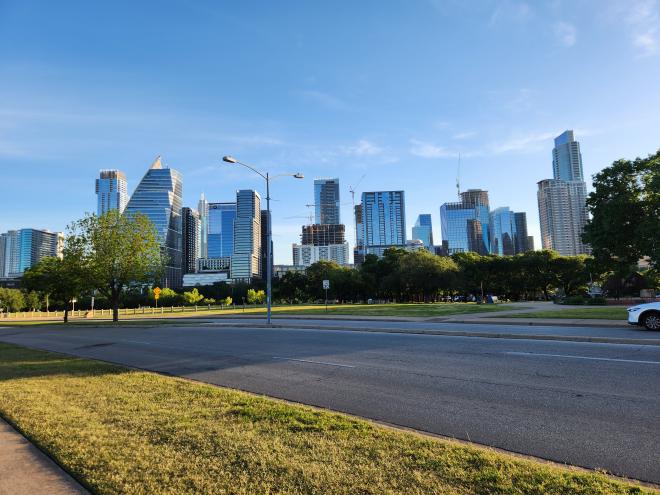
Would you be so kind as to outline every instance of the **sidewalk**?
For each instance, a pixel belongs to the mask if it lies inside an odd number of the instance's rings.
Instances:
[[[6,422],[0,418],[0,495],[34,495],[38,494],[59,495],[89,495],[89,493],[55,463]]]

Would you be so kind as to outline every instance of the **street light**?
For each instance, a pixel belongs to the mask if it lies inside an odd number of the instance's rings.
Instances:
[[[304,179],[303,173],[289,174],[279,174],[271,177],[267,171],[265,174],[259,171],[255,168],[239,161],[231,156],[223,156],[222,161],[229,163],[242,165],[260,176],[265,180],[266,184],[267,218],[267,279],[267,325],[271,324],[272,287],[272,240],[270,198],[270,180],[282,176],[289,176],[298,179]]]

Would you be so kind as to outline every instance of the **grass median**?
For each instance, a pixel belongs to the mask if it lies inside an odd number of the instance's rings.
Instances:
[[[97,494],[141,494],[145,493],[180,494],[454,494],[616,494],[653,493],[647,489],[599,474],[568,469],[445,440],[394,430],[352,417],[287,403],[242,392],[83,359],[0,344],[0,413]]]
[[[553,310],[514,314],[507,315],[506,318],[534,318],[557,319],[596,319],[619,320],[626,321],[628,312],[625,307],[613,307],[583,308],[565,308]]]

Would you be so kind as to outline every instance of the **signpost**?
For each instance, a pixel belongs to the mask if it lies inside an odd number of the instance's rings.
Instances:
[[[328,279],[324,279],[322,283],[323,284],[323,288],[325,291],[325,311],[327,314],[328,310],[328,291],[330,287],[330,282]]]
[[[159,287],[155,287],[153,290],[155,302],[156,304],[156,309],[158,306],[158,300],[161,293],[161,289]]]

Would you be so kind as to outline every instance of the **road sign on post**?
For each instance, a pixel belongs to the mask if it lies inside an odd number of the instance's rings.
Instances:
[[[160,296],[161,292],[161,290],[159,287],[155,287],[153,290],[155,302],[156,302],[156,307],[158,307],[158,300]]]
[[[328,279],[324,279],[322,283],[323,288],[325,291],[325,311],[327,314],[328,308],[328,290],[330,287],[330,282]]]

